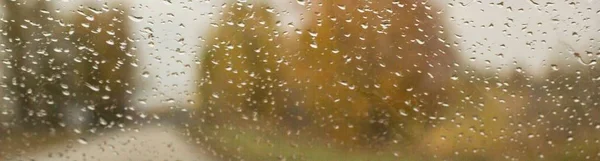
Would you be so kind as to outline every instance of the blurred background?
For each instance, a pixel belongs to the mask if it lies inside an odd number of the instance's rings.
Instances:
[[[42,0],[2,0],[0,4],[0,144],[0,160],[410,160],[600,160],[600,86],[595,82],[600,81],[597,60],[600,56],[600,2],[591,0],[549,1],[405,0],[204,0],[197,1],[169,0],[158,1]]]

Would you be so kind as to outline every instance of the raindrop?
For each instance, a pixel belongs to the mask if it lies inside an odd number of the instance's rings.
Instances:
[[[143,104],[147,104],[147,99],[138,99],[138,103]]]
[[[141,16],[137,16],[129,15],[128,18],[133,21],[135,22],[139,22],[143,21],[144,18]]]
[[[147,78],[149,77],[149,72],[148,71],[144,71],[142,74],[142,77]]]
[[[316,48],[314,49],[318,48],[318,44],[317,46],[316,42],[313,41],[310,45],[311,48]]]
[[[76,141],[78,141],[78,143],[85,145],[89,144],[88,143],[88,141],[87,140],[83,138],[80,138]]]
[[[85,85],[90,89],[97,92],[98,90],[99,92],[99,87],[89,84],[91,83],[86,82]]]
[[[588,62],[587,62],[584,60],[583,59],[580,54],[575,52],[575,53],[572,54],[577,58],[580,63],[584,65],[589,66],[597,64],[596,60],[591,60]]]
[[[451,78],[451,80],[458,80],[458,76],[454,75],[452,75]]]
[[[553,71],[558,71],[559,69],[557,65],[556,64],[552,64],[551,67]]]

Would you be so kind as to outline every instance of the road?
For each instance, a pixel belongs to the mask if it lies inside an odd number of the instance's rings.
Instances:
[[[127,160],[141,161],[150,160],[188,160],[209,161],[213,159],[201,152],[202,150],[185,142],[183,138],[174,131],[167,128],[153,126],[143,128],[137,131],[125,132],[118,131],[107,133],[103,136],[97,136],[90,138],[72,139],[60,144],[53,145],[43,150],[29,153],[24,155],[16,160],[32,160],[55,161],[78,160],[78,161],[89,160],[101,160],[99,161],[112,160],[116,161]]]

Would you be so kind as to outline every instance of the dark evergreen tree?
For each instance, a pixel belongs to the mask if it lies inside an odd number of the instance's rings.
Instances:
[[[124,123],[127,117],[132,111],[128,111],[128,106],[132,93],[134,90],[133,83],[134,79],[133,72],[135,67],[131,64],[136,60],[132,50],[132,40],[130,39],[129,22],[127,18],[128,14],[127,7],[121,5],[114,7],[108,4],[104,4],[101,9],[92,7],[88,8],[80,8],[85,15],[81,15],[77,14],[73,24],[74,28],[70,39],[76,47],[76,60],[77,65],[76,70],[79,75],[77,79],[77,94],[81,104],[91,110],[93,114],[92,126],[110,127]]]
[[[14,118],[26,129],[35,130],[41,130],[45,127],[56,128],[62,121],[63,114],[61,108],[66,106],[69,95],[68,89],[67,74],[63,70],[68,68],[68,64],[62,47],[66,44],[64,39],[64,35],[60,31],[62,27],[60,20],[51,9],[50,2],[44,0],[28,1],[32,3],[28,4],[18,1],[5,0],[6,10],[6,21],[3,27],[6,39],[5,59],[10,62],[6,69],[4,76],[4,82],[8,88],[6,91],[11,97],[12,104],[16,110],[17,117]]]

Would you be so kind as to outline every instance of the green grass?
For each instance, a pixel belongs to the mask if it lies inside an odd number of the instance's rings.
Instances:
[[[347,147],[328,145],[323,141],[315,141],[314,139],[299,137],[295,138],[284,136],[269,134],[262,131],[246,128],[241,128],[219,129],[212,128],[205,129],[204,133],[216,134],[213,136],[199,136],[209,138],[207,141],[209,148],[208,150],[216,152],[222,158],[226,160],[293,160],[320,161],[388,161],[415,160],[400,156],[394,156],[393,152],[389,151],[389,147],[384,151],[369,150],[367,149],[351,150]]]

